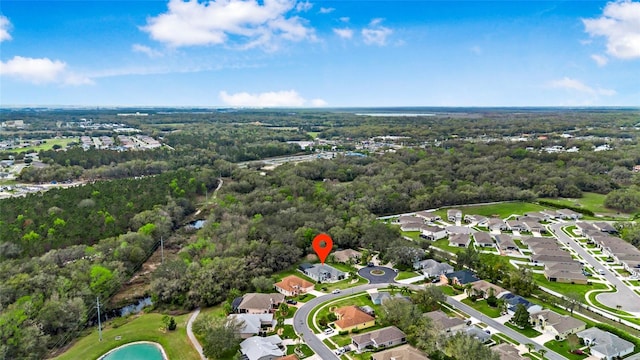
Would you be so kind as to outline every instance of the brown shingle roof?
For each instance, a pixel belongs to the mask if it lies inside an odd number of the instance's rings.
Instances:
[[[343,329],[347,328],[368,322],[375,320],[375,318],[367,314],[361,310],[356,306],[351,305],[339,308],[335,312],[340,320],[335,321],[335,324],[339,327]]]
[[[303,288],[312,287],[314,285],[310,282],[293,275],[291,275],[284,278],[279,282],[274,285],[289,292],[298,291]]]

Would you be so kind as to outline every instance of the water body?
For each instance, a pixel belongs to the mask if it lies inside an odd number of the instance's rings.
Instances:
[[[166,356],[162,348],[159,344],[150,342],[136,342],[119,347],[111,351],[99,358],[99,360],[167,360]]]
[[[129,305],[120,309],[120,316],[126,316],[133,313],[134,314],[138,313],[145,307],[152,305],[152,301],[150,297],[145,298],[141,299],[135,304]]]
[[[197,220],[188,224],[187,226],[194,229],[201,229],[204,225],[205,224],[205,220]]]

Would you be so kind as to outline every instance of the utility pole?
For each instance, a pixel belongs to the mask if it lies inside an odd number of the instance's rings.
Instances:
[[[163,238],[161,235],[161,263],[164,264],[164,251]]]
[[[99,297],[96,297],[97,306],[98,320],[99,341],[101,342],[102,340],[101,324],[100,309]]]

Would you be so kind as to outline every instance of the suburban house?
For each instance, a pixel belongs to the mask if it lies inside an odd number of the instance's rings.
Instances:
[[[388,292],[376,292],[370,294],[370,298],[374,305],[380,305],[385,301],[389,299],[396,298],[400,298],[405,299],[407,298],[399,293],[392,295]]]
[[[441,263],[432,259],[428,259],[422,261],[416,262],[413,266],[415,270],[422,270],[423,274],[428,277],[440,276],[440,275],[449,273],[453,272],[454,268],[447,263]]]
[[[547,216],[543,214],[540,212],[528,212],[521,216],[517,218],[520,220],[527,220],[537,222],[544,221],[548,220]]]
[[[492,347],[491,346],[491,350],[498,354],[500,356],[500,360],[522,360],[529,359],[519,355],[519,351],[516,347],[509,343],[505,342]]]
[[[558,216],[557,212],[554,210],[542,210],[544,211],[539,212],[547,217],[547,220],[556,219]]]
[[[421,237],[434,241],[445,238],[447,236],[447,232],[445,228],[434,226],[423,225],[420,229],[421,233]]]
[[[494,231],[504,231],[509,229],[505,221],[499,218],[490,218],[488,221],[488,226],[489,230]]]
[[[459,247],[467,247],[470,243],[470,238],[469,234],[454,234],[449,237],[449,244],[450,246]]]
[[[473,282],[470,290],[468,291],[472,294],[485,299],[489,297],[493,289],[493,295],[497,297],[501,294],[507,292],[506,290],[500,287],[485,280],[478,280],[480,281]]]
[[[446,227],[446,230],[449,236],[456,234],[464,234],[468,235],[473,234],[474,230],[467,226],[463,226],[451,225]]]
[[[539,265],[543,265],[551,263],[564,262],[568,262],[573,260],[570,254],[567,252],[556,250],[557,251],[550,250],[536,254],[531,257],[531,262]]]
[[[577,222],[575,226],[576,226],[576,230],[574,232],[578,235],[586,235],[588,230],[589,231],[600,231],[595,226],[590,223],[584,222]]]
[[[422,211],[415,213],[416,216],[425,220],[426,221],[431,222],[440,221],[441,219],[442,218],[438,215],[434,213],[425,211]]]
[[[441,280],[450,284],[459,285],[464,285],[468,283],[472,283],[481,280],[474,275],[470,270],[461,270],[441,275]]]
[[[623,267],[633,275],[640,275],[640,250],[634,247],[634,246],[619,238],[605,235],[606,236],[593,236],[589,238],[602,250],[604,254],[611,256],[616,261],[623,265]]]
[[[334,311],[338,319],[333,323],[338,331],[350,331],[357,328],[359,330],[367,328],[375,325],[375,318],[372,316],[366,313],[356,306],[351,305],[339,308]]]
[[[509,315],[514,315],[518,304],[522,304],[527,310],[530,314],[541,311],[542,307],[538,305],[532,303],[520,296],[510,293],[505,294],[498,297],[504,299],[507,304],[507,311]]]
[[[483,343],[485,343],[491,340],[491,334],[488,333],[481,329],[475,325],[471,326],[470,326],[463,330],[467,335]]]
[[[247,360],[274,360],[287,354],[282,344],[282,339],[277,335],[273,335],[266,337],[260,337],[256,336],[246,339],[240,343],[240,351]]]
[[[506,223],[508,230],[515,231],[527,231],[527,229],[523,221],[517,220],[507,220]]]
[[[529,220],[524,220],[523,222],[527,231],[532,233],[534,232],[541,233],[545,231],[546,231],[544,226],[538,222]]]
[[[504,251],[509,250],[514,250],[518,252],[519,248],[513,239],[511,235],[507,234],[499,234],[494,236],[494,237],[499,248]]]
[[[240,328],[238,332],[241,338],[245,339],[258,334],[273,331],[277,323],[272,313],[264,314],[252,314],[244,313],[242,314],[232,314],[227,317],[228,321],[232,321],[235,320],[241,324]]]
[[[393,221],[393,223],[403,225],[401,224],[412,223],[424,223],[423,219],[410,215],[402,215]]]
[[[559,243],[553,238],[535,237],[522,238],[522,242],[526,244],[534,253],[540,250],[548,249],[555,250],[559,249]]]
[[[284,302],[284,295],[279,293],[271,293],[267,294],[257,293],[248,293],[241,297],[235,299],[232,303],[232,308],[234,312],[242,314],[242,313],[255,314],[266,314],[275,311],[282,302]]]
[[[390,326],[381,329],[357,335],[351,336],[352,344],[358,352],[364,351],[366,347],[377,349],[399,345],[406,342],[406,334],[394,326]]]
[[[289,275],[281,280],[280,282],[274,284],[275,290],[286,296],[295,296],[306,293],[314,289],[314,284],[308,281],[298,277],[294,275]]]
[[[545,269],[544,274],[547,280],[554,282],[577,284],[587,284],[588,280],[585,275],[581,264],[575,261],[566,262],[550,263],[545,264]]]
[[[575,220],[582,218],[582,214],[581,214],[569,209],[560,209],[556,211],[558,217],[562,219]]]
[[[482,247],[495,247],[495,245],[492,239],[490,234],[486,232],[474,232],[473,235],[474,240],[477,246]]]
[[[420,231],[422,226],[424,226],[424,224],[421,220],[416,218],[417,222],[402,223],[400,226],[401,231],[409,232],[414,231]]]
[[[533,326],[538,328],[544,332],[551,332],[561,340],[564,340],[568,335],[576,333],[585,329],[586,327],[586,323],[582,321],[567,315],[562,316],[555,312],[550,310],[543,310],[535,313],[530,313],[530,321]]]
[[[346,249],[344,250],[336,251],[333,253],[334,259],[337,262],[343,263],[347,263],[350,261],[359,262],[362,256],[362,253],[358,251],[351,249]]]
[[[589,346],[591,351],[591,355],[599,359],[611,360],[615,358],[622,357],[633,352],[634,348],[634,344],[615,335],[595,327],[593,327],[577,333],[576,335],[584,341],[585,345]]]
[[[428,312],[423,315],[430,318],[437,329],[442,333],[454,333],[464,329],[466,325],[466,321],[462,319],[455,317],[448,317],[446,313],[441,310],[437,310],[435,311]]]
[[[346,273],[336,269],[326,264],[312,264],[304,263],[299,266],[299,270],[300,270],[306,275],[315,281],[321,283],[325,283],[336,282],[345,279],[347,275]]]
[[[603,232],[605,232],[611,234],[615,234],[618,232],[616,228],[614,226],[609,223],[605,222],[596,222],[592,224],[595,228]]]
[[[462,220],[462,211],[457,209],[450,209],[448,210],[447,211],[447,217],[448,221],[453,222],[461,222]]]
[[[409,345],[403,345],[398,347],[371,354],[371,359],[374,360],[429,360],[426,354]]]
[[[488,218],[484,216],[480,215],[477,215],[469,214],[464,216],[464,222],[477,225],[477,226],[486,227],[488,226]]]

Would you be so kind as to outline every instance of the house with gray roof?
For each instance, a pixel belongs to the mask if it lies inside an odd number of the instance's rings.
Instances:
[[[424,316],[429,317],[432,321],[436,328],[442,333],[454,333],[458,331],[463,329],[466,325],[466,321],[456,317],[448,317],[446,313],[441,310],[438,310],[425,313]]]
[[[495,245],[489,233],[480,231],[478,232],[473,233],[473,237],[475,242],[477,246],[482,247],[495,247]]]
[[[488,226],[489,230],[494,231],[501,231],[510,230],[504,220],[497,218],[493,217],[495,218],[490,218],[488,221]]]
[[[525,225],[522,221],[516,220],[509,220],[505,223],[507,224],[507,228],[512,231],[527,231],[527,229]]]
[[[416,216],[425,220],[426,221],[431,222],[440,221],[441,219],[442,218],[438,215],[434,213],[426,211],[420,211],[414,214],[416,215]]]
[[[404,345],[394,348],[371,354],[371,359],[374,360],[429,360],[426,354],[413,347],[409,345]]]
[[[519,350],[513,345],[509,343],[501,343],[501,344],[491,347],[491,350],[498,354],[500,356],[500,360],[520,360],[529,359],[520,355]]]
[[[560,210],[556,210],[556,212],[561,219],[576,220],[580,219],[583,215],[572,210],[568,209],[558,209]]]
[[[459,247],[468,247],[470,243],[470,238],[469,234],[454,234],[449,236],[449,244],[450,246]]]
[[[618,357],[622,357],[633,352],[634,348],[634,344],[619,337],[611,333],[607,332],[595,327],[594,327],[578,332],[576,335],[584,341],[585,345],[589,346],[592,355],[599,359],[611,360]]]
[[[283,350],[282,339],[277,335],[271,335],[273,336],[263,337],[254,336],[246,339],[240,343],[240,351],[247,360],[274,360],[279,357],[286,355],[286,351]]]
[[[560,340],[564,340],[568,335],[576,333],[585,329],[586,327],[586,323],[580,320],[567,315],[562,315],[550,310],[544,310],[530,314],[530,321],[533,326],[543,332],[549,332],[557,336]]]
[[[325,264],[315,264],[308,266],[310,264],[302,264],[300,267],[302,272],[310,278],[314,280],[319,283],[330,283],[339,281],[345,279],[347,276],[347,274],[329,265]]]
[[[519,249],[512,236],[508,234],[499,234],[494,236],[494,237],[499,248],[504,251],[507,250],[514,250],[518,251]]]
[[[464,221],[467,223],[471,224],[475,224],[476,226],[487,227],[488,225],[488,218],[484,216],[480,215],[469,214],[464,216]]]
[[[588,230],[589,231],[598,231],[598,229],[590,223],[586,222],[577,222],[575,226],[576,226],[576,228],[575,233],[579,235],[586,235]]]
[[[367,347],[371,347],[375,349],[379,349],[402,344],[406,342],[406,334],[396,327],[394,326],[391,326],[361,334],[351,336],[352,344],[358,353],[366,349]]]
[[[439,275],[450,273],[454,271],[453,267],[447,263],[441,263],[432,259],[425,260],[414,263],[414,270],[422,270],[423,274],[428,277],[441,276]]]
[[[234,307],[234,311],[239,313],[260,314],[266,314],[271,312],[278,308],[278,307],[284,300],[284,295],[280,293],[271,293],[267,294],[259,293],[248,293],[238,299],[235,299],[232,305]]]
[[[593,223],[594,227],[603,232],[605,232],[611,234],[615,234],[618,232],[616,228],[611,224],[606,222],[597,222]]]
[[[441,239],[445,238],[447,236],[447,232],[445,228],[437,226],[435,226],[423,225],[420,229],[421,234],[420,236],[427,239],[435,241]]]
[[[475,325],[473,325],[463,330],[466,334],[474,338],[483,343],[485,343],[491,340],[491,335],[486,332]]]
[[[407,298],[399,293],[397,293],[394,295],[388,292],[382,291],[384,292],[378,292],[372,293],[369,295],[371,300],[374,305],[380,305],[386,300],[394,298],[407,299]]]
[[[227,317],[228,321],[236,321],[241,324],[238,332],[241,338],[245,339],[263,332],[269,332],[273,330],[277,323],[272,313],[264,314],[252,314],[245,313],[241,314],[232,314]]]
[[[451,222],[461,222],[462,220],[462,211],[458,209],[451,209],[447,210],[447,219]]]

